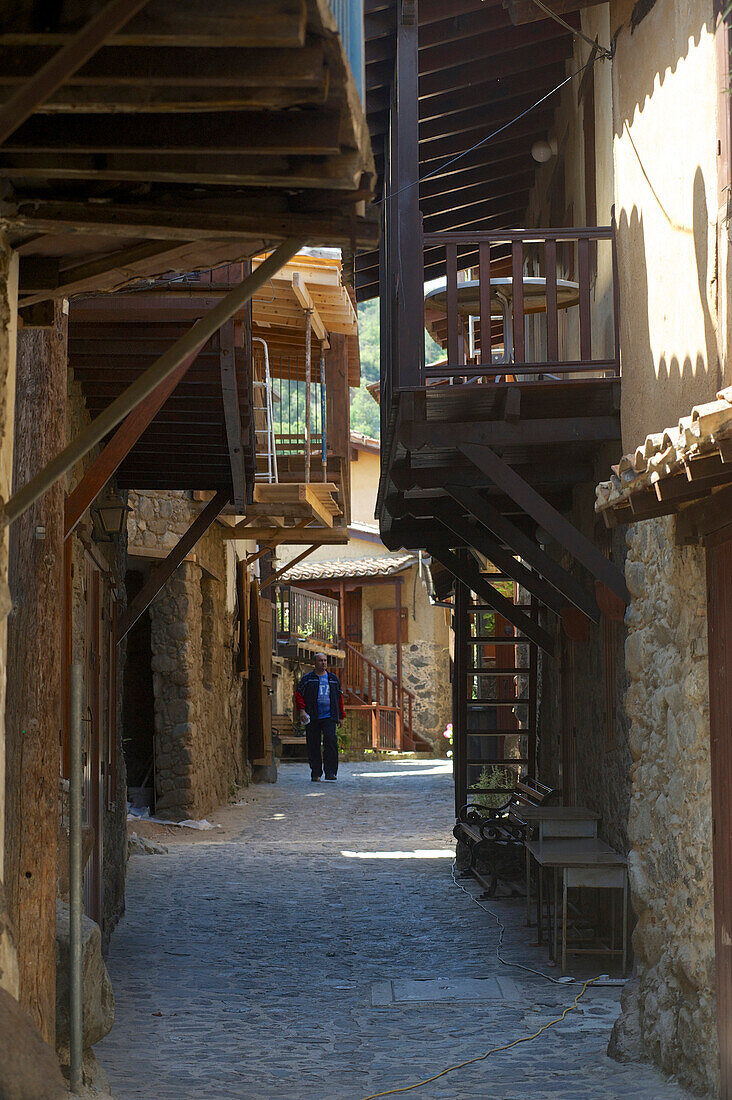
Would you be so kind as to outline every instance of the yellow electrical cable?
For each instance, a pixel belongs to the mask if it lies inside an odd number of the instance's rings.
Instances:
[[[390,1089],[386,1091],[372,1094],[362,1100],[377,1100],[377,1098],[400,1093],[404,1093],[435,1081],[453,1071],[486,1059],[490,1055],[508,1050],[515,1046],[535,1039],[543,1032],[549,1028],[563,1021],[569,1012],[574,1010],[590,984],[597,981],[599,977],[595,977],[584,982],[582,989],[575,998],[573,1004],[563,1011],[561,1016],[544,1025],[534,1034],[520,1038],[506,1045],[494,1048],[479,1056],[467,1060],[461,1063],[448,1067],[434,1076],[404,1087]]]

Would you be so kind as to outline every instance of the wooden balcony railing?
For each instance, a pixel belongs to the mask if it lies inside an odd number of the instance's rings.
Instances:
[[[371,712],[372,735],[375,740],[373,747],[403,749],[406,741],[413,745],[413,694],[352,644],[345,642],[346,662],[344,684],[347,700],[346,707],[347,711]]]
[[[278,643],[294,645],[305,642],[337,648],[339,641],[339,603],[336,599],[288,585],[279,585],[275,609],[276,637]]]
[[[422,368],[422,384],[532,377],[555,378],[587,372],[613,376],[620,374],[618,283],[614,226],[544,230],[509,230],[481,233],[430,233],[423,235],[425,266],[443,265],[447,276],[435,287],[428,284],[424,320],[427,328],[446,350],[446,361]]]

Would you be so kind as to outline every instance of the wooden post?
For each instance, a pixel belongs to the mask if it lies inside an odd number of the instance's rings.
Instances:
[[[397,730],[397,750],[402,751],[402,712],[403,702],[402,679],[401,619],[401,595],[402,577],[395,577],[394,581],[395,593],[395,614],[396,678],[397,683],[396,694],[396,705],[398,709],[399,719]]]
[[[31,506],[11,529],[9,571],[13,608],[8,620],[6,743],[7,752],[5,870],[10,915],[16,931],[20,980],[20,1004],[28,1011],[47,1042],[55,1045],[56,913],[58,825],[59,733],[62,699],[60,652],[63,626],[64,488],[58,481],[44,497]],[[65,441],[66,385],[66,321],[60,302],[56,302],[53,328],[21,330],[18,335],[15,437],[13,478],[15,489],[63,448]]]
[[[339,587],[339,604],[340,626],[340,634],[344,642],[347,640],[346,626],[345,597],[345,588],[344,581],[341,579]]]
[[[311,447],[311,355],[312,333],[312,312],[307,309],[306,314],[305,353],[305,482],[310,483]]]
[[[379,722],[378,705],[375,703],[371,703],[371,721],[372,743],[372,748],[376,750],[379,748]]]
[[[396,182],[393,198],[387,200],[387,217],[397,219],[398,249],[390,255],[390,292],[396,291],[396,314],[394,318],[396,349],[396,368],[393,384],[398,387],[420,386],[422,382],[422,361],[424,353],[424,306],[422,233],[418,189],[415,184],[419,177],[418,72],[418,29],[417,0],[401,0],[397,17],[396,83],[391,123],[395,138],[392,154],[395,158]]]
[[[453,678],[453,758],[455,789],[455,810],[457,815],[467,801],[467,699],[468,635],[469,621],[468,608],[470,593],[466,585],[455,579],[455,607],[453,617],[454,645]],[[465,555],[465,551],[459,551],[461,558]]]
[[[332,334],[330,338],[330,347],[325,356],[326,388],[326,421],[328,445],[331,453],[342,460],[341,471],[341,492],[346,523],[350,523],[350,398],[348,382],[348,337],[342,334]]]

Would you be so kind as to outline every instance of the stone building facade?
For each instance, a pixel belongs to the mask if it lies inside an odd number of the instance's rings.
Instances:
[[[245,682],[236,672],[236,557],[233,544],[222,539],[220,526],[213,524],[128,636],[130,649],[136,646],[134,671],[126,678],[124,724],[134,773],[130,785],[139,786],[154,775],[154,802],[156,815],[176,820],[200,819],[231,796],[248,778],[246,745]],[[184,492],[130,493],[128,583],[139,589],[144,578],[190,526],[200,509]]]
[[[625,574],[633,598],[627,617],[626,667],[630,682],[626,698],[630,729],[632,791],[628,829],[631,846],[629,861],[632,902],[637,919],[633,940],[638,969],[638,989],[632,1005],[644,1050],[668,1072],[681,1076],[699,1094],[713,1093],[717,1084],[714,916],[712,877],[712,832],[705,561],[702,547],[674,547],[674,518],[666,517],[630,526],[627,531],[628,555]]]

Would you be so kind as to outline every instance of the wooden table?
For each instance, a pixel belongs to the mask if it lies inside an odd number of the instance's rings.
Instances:
[[[595,811],[583,807],[545,806],[523,806],[520,811],[521,818],[531,827],[537,827],[539,841],[554,838],[592,838],[597,836],[598,823],[600,815]],[[527,925],[531,926],[531,854],[526,848],[526,873]]]
[[[603,841],[595,837],[581,838],[534,840],[526,841],[527,852],[535,859],[540,869],[551,867],[554,871],[554,958],[557,958],[558,936],[557,903],[558,872],[562,871],[562,974],[566,973],[567,934],[567,909],[568,889],[572,887],[590,887],[604,889],[623,889],[622,934],[622,949],[618,952],[614,946],[614,920],[612,920],[612,935],[611,946],[605,953],[622,955],[622,967],[624,976],[627,968],[627,901],[628,889],[627,860]],[[541,872],[537,919],[541,937]],[[597,953],[587,950],[577,950],[576,953]]]

